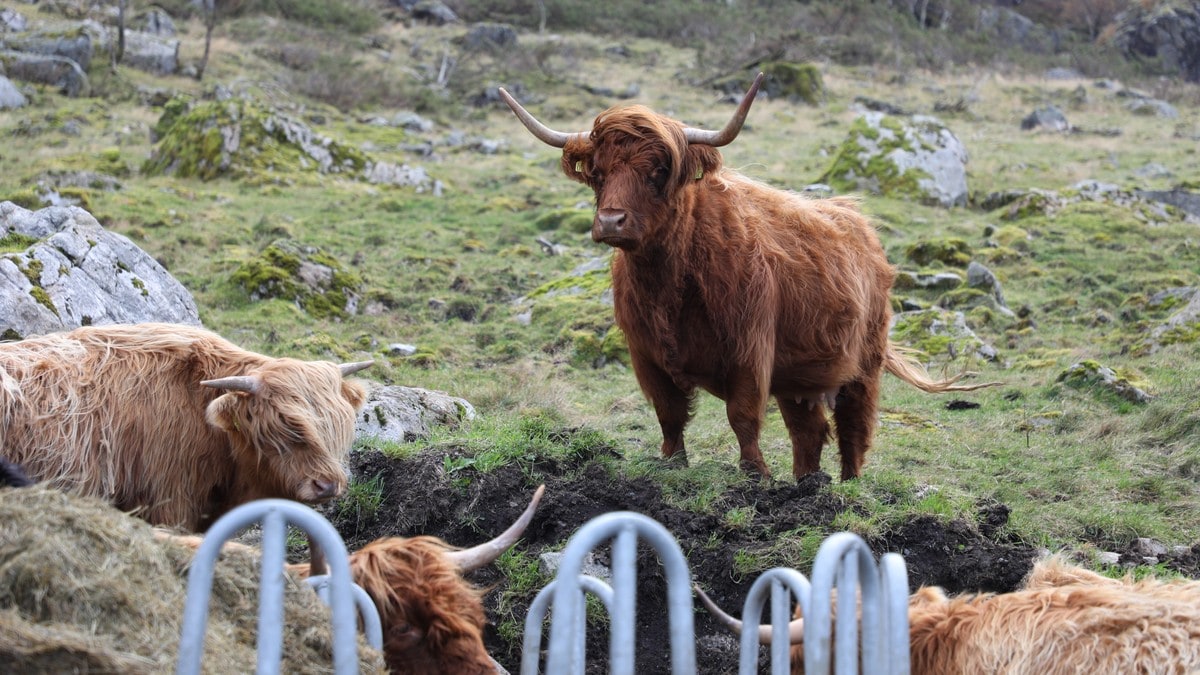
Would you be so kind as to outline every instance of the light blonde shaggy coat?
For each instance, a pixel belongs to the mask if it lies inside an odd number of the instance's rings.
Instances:
[[[155,524],[200,531],[233,506],[258,498],[277,497],[312,502],[343,491],[347,482],[344,462],[354,434],[355,413],[366,398],[363,386],[343,379],[338,364],[269,357],[239,348],[210,331],[182,325],[142,324],[83,328],[0,345],[0,454],[21,465],[31,477],[80,494],[100,497]],[[261,382],[256,392],[224,391],[200,383],[230,376],[253,376]]]

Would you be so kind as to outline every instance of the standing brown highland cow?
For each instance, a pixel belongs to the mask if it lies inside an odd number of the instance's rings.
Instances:
[[[775,396],[793,443],[793,473],[797,478],[818,470],[821,448],[830,431],[825,408],[833,410],[844,480],[859,476],[875,430],[881,373],[885,370],[926,392],[965,391],[988,385],[955,385],[953,380],[935,381],[889,342],[890,292],[894,274],[871,223],[848,198],[815,199],[763,185],[723,166],[718,147],[730,143],[739,132],[763,78],[760,73],[727,126],[720,131],[697,130],[639,105],[612,108],[598,115],[590,132],[565,133],[546,128],[501,88],[501,95],[527,128],[541,141],[563,150],[561,166],[566,175],[591,187],[597,199],[592,238],[617,249],[611,265],[616,321],[626,335],[634,370],[642,390],[655,408],[663,434],[662,453],[668,458],[684,451],[683,431],[691,416],[695,390],[700,387],[725,401],[728,419],[740,445],[742,468],[769,476],[757,441],[768,397]]]

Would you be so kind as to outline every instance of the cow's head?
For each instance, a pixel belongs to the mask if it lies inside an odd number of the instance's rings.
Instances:
[[[483,592],[464,579],[463,574],[491,563],[518,540],[531,520],[545,488],[540,486],[522,515],[503,533],[490,542],[460,551],[435,536],[391,537],[377,540],[350,555],[350,565],[355,582],[364,588],[379,610],[383,631],[385,658],[390,672],[396,674],[447,675],[490,675],[497,671],[484,646],[483,634],[486,618],[482,602]]]
[[[550,129],[536,119],[501,87],[500,95],[534,136],[551,146],[563,149],[562,168],[568,176],[590,186],[596,195],[596,213],[592,230],[593,240],[631,251],[666,234],[653,231],[656,225],[667,221],[683,188],[716,172],[721,166],[721,156],[716,148],[730,143],[739,132],[763,79],[760,72],[725,129],[718,131],[695,129],[639,105],[611,108],[597,117],[590,132],[565,133]]]
[[[242,500],[276,497],[311,503],[323,502],[341,495],[347,486],[346,457],[353,439],[356,413],[367,397],[363,385],[342,378],[367,366],[372,362],[337,365],[333,363],[280,358],[255,367],[245,374],[201,382],[205,386],[226,391],[207,406],[207,419],[210,424],[225,431],[231,440],[237,469],[237,497]]]

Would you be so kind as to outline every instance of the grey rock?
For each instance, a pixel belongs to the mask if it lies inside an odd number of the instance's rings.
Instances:
[[[175,23],[169,14],[159,7],[151,7],[148,11],[138,16],[133,23],[135,27],[143,32],[160,37],[171,37],[177,35],[177,29]]]
[[[893,331],[899,323],[918,322],[931,335],[950,338],[949,347],[950,358],[965,354],[972,353],[988,361],[996,361],[999,355],[995,348],[981,339],[967,324],[964,313],[938,308],[896,313],[892,318],[891,327]]]
[[[423,167],[412,167],[406,164],[398,165],[388,162],[378,162],[368,166],[364,172],[364,178],[369,182],[379,184],[413,187],[419,192],[423,192],[431,187],[431,179]]]
[[[199,325],[198,311],[191,294],[157,262],[124,236],[106,230],[86,211],[77,207],[51,207],[32,212],[9,202],[0,202],[0,227],[3,234],[17,233],[39,240],[23,252],[0,257],[0,333],[10,331],[22,337],[90,325],[155,321]]]
[[[955,272],[923,273],[902,270],[897,272],[897,283],[900,288],[916,288],[945,291],[952,290],[962,285],[963,279]]]
[[[89,68],[95,51],[95,38],[91,31],[77,24],[74,28],[63,30],[28,32],[4,38],[4,49],[34,55],[63,57],[71,60],[85,71]]]
[[[16,87],[11,81],[2,75],[0,75],[0,110],[21,108],[28,104],[28,100]]]
[[[0,33],[7,32],[22,32],[26,30],[28,22],[25,16],[15,10],[8,8],[0,9]]]
[[[1051,131],[1062,132],[1070,131],[1071,126],[1063,112],[1055,106],[1049,105],[1035,110],[1023,119],[1020,126],[1022,130],[1029,130],[1043,128]]]
[[[1006,307],[1000,282],[992,272],[984,265],[972,260],[967,267],[967,283],[969,287],[982,290],[990,294],[1000,306]]]
[[[1134,540],[1133,549],[1136,554],[1143,556],[1161,557],[1168,553],[1167,547],[1163,544],[1151,538],[1139,537]]]
[[[375,387],[369,392],[367,400],[358,416],[355,429],[357,437],[379,439],[400,443],[428,438],[435,427],[457,428],[461,423],[474,419],[476,414],[474,407],[464,399],[439,392],[409,387],[392,385]]]
[[[410,356],[417,351],[417,346],[404,343],[393,343],[388,345],[387,351],[389,355],[404,356]]]
[[[585,555],[581,569],[581,573],[601,580],[608,584],[612,584],[612,573],[610,568],[595,562],[594,554],[590,552]],[[539,555],[540,571],[547,576],[555,576],[560,568],[564,553],[559,551],[545,552]]]
[[[1019,13],[1005,7],[987,6],[978,11],[977,29],[985,39],[989,37],[1000,43],[1019,46],[1028,51],[1039,53],[1050,53],[1055,49],[1057,41],[1055,36],[1052,32]]]
[[[431,131],[434,127],[434,123],[431,121],[414,112],[406,112],[397,113],[391,120],[392,125],[409,130],[423,132]]]
[[[1132,60],[1154,59],[1159,61],[1167,72],[1179,72],[1189,82],[1200,82],[1200,2],[1190,2],[1160,3],[1132,3],[1114,19],[1110,43]]]
[[[1166,191],[1135,191],[1139,197],[1172,205],[1194,216],[1200,216],[1200,192],[1193,192],[1180,188]]]
[[[1126,108],[1137,115],[1153,116],[1165,119],[1176,119],[1179,115],[1178,110],[1173,106],[1167,102],[1151,98],[1136,98],[1126,103]]]
[[[919,115],[908,118],[890,117],[878,112],[866,112],[861,118],[869,129],[867,133],[853,132],[843,146],[843,161],[836,164],[824,180],[846,182],[858,189],[879,193],[882,185],[891,184],[905,185],[908,181],[895,181],[897,177],[913,176],[916,193],[909,196],[945,207],[966,205],[968,197],[966,175],[967,151],[957,137],[936,118]],[[880,162],[871,162],[877,158],[883,159],[882,166],[887,175],[872,175],[872,166],[880,166]]]
[[[468,50],[491,49],[515,47],[518,42],[518,35],[513,26],[501,23],[488,23],[475,23],[462,38],[462,44]]]
[[[442,25],[460,22],[459,18],[453,10],[442,2],[435,0],[420,0],[411,5],[409,10],[413,18],[433,25]]]
[[[174,74],[179,68],[179,57],[180,41],[169,37],[147,32],[127,30],[125,48],[122,64],[157,75],[165,75]]]
[[[1102,552],[1096,555],[1096,559],[1097,563],[1104,565],[1114,566],[1120,563],[1120,554],[1115,552]]]
[[[61,56],[34,54],[3,49],[0,53],[0,69],[10,78],[55,87],[66,96],[75,97],[88,94],[90,88],[87,77],[80,65],[72,59]]]
[[[1125,400],[1137,403],[1146,403],[1154,399],[1151,395],[1130,383],[1126,379],[1119,376],[1113,369],[1094,362],[1080,362],[1071,365],[1058,376],[1057,381],[1069,381],[1091,383],[1109,390]]]

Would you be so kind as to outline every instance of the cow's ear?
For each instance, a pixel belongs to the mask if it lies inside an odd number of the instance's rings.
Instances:
[[[702,179],[706,175],[714,173],[722,167],[722,158],[719,151],[715,147],[704,145],[689,145],[684,155],[682,170],[678,176],[684,184]]]
[[[357,411],[364,403],[367,396],[367,392],[365,387],[357,382],[348,380],[342,380],[342,395],[351,405]]]
[[[237,429],[238,425],[235,408],[240,396],[245,396],[234,392],[229,392],[218,397],[208,404],[206,411],[206,420],[210,425],[228,432]]]
[[[561,166],[563,171],[568,177],[581,183],[587,184],[587,177],[588,165],[590,161],[590,155],[577,154],[564,152],[561,162]]]

